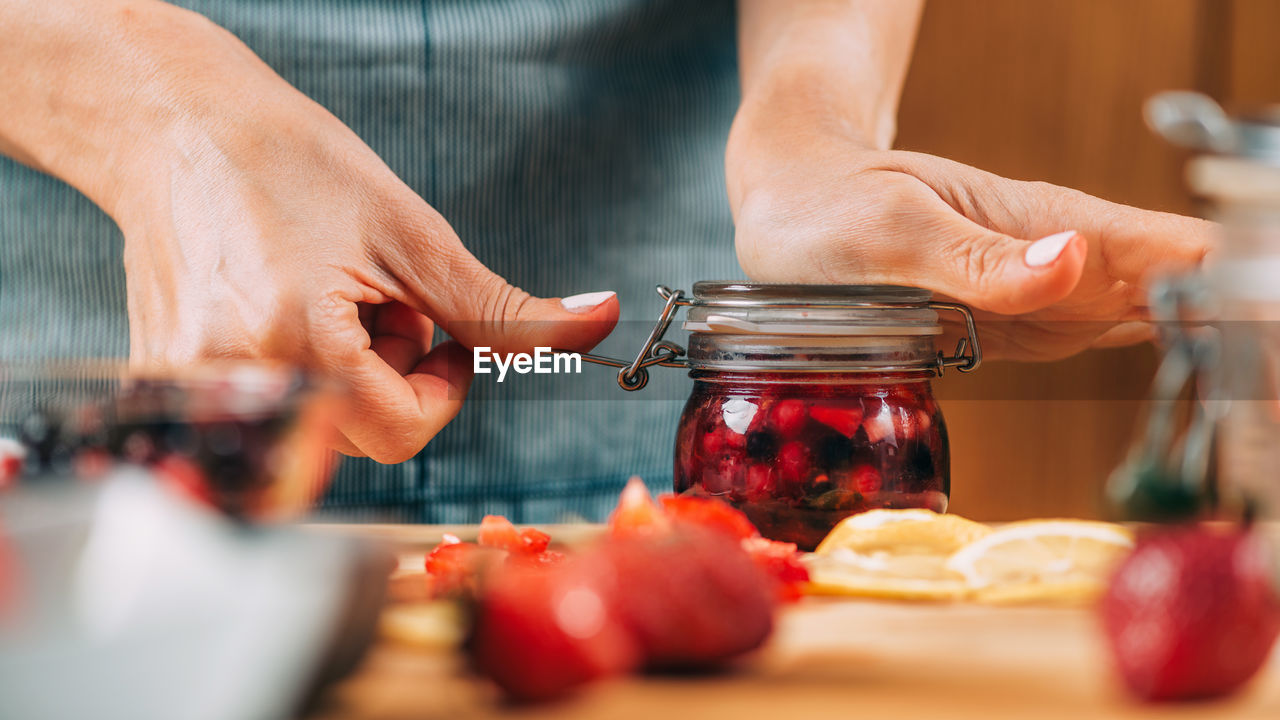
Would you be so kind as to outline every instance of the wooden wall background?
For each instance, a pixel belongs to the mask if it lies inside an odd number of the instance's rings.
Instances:
[[[1280,100],[1280,0],[929,0],[900,111],[899,147],[938,154],[1010,177],[1050,181],[1135,206],[1184,213],[1196,211],[1181,182],[1186,155],[1163,144],[1142,125],[1141,104],[1147,96],[1164,89],[1200,89],[1237,108]],[[988,363],[974,376],[949,375],[938,386],[951,432],[953,451],[953,511],[993,521],[1033,516],[1099,516],[1102,483],[1128,447],[1142,409],[1141,398],[1156,361],[1151,347],[1093,352],[1051,364]]]

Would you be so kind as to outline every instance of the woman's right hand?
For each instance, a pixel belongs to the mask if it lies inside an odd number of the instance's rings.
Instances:
[[[343,122],[287,84],[233,36],[196,15],[157,3],[141,3],[115,17],[131,31],[128,54],[148,70],[125,85],[131,91],[105,102],[134,104],[109,133],[117,142],[108,162],[61,174],[97,201],[123,230],[132,362],[147,365],[179,365],[207,358],[270,358],[291,362],[340,378],[350,389],[349,409],[338,419],[343,451],[390,463],[410,458],[458,412],[471,379],[471,355],[463,347],[489,346],[496,352],[526,351],[540,345],[586,351],[609,333],[618,316],[618,302],[610,292],[566,302],[532,297],[487,269],[465,249],[450,225],[407,186]],[[14,154],[46,169],[62,160],[38,150]],[[432,329],[437,324],[458,341],[431,348]]]

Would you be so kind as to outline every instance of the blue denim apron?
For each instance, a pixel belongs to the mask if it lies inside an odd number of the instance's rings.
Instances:
[[[723,148],[738,98],[732,0],[182,0],[241,38],[284,78],[346,122],[404,181],[444,215],[476,257],[509,281],[537,295],[560,296],[595,290],[617,290],[624,320],[601,349],[616,356],[632,356],[661,305],[652,288],[658,282],[686,288],[697,279],[738,277],[723,178]],[[657,369],[649,388],[631,395],[617,387],[612,370],[589,366],[579,375],[478,376],[463,412],[416,458],[393,467],[362,460],[346,460],[321,506],[325,515],[360,520],[475,522],[485,513],[504,513],[520,523],[604,517],[628,475],[639,474],[656,489],[670,488],[674,429],[689,382],[679,371]],[[127,316],[119,230],[86,199],[56,180],[0,158],[0,360],[128,355]]]

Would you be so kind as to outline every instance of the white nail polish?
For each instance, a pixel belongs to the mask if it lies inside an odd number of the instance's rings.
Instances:
[[[1034,242],[1027,248],[1024,255],[1025,263],[1031,267],[1039,267],[1047,265],[1055,261],[1063,251],[1071,239],[1078,234],[1075,230],[1068,230],[1045,237]]]
[[[615,291],[601,291],[580,294],[562,298],[560,302],[563,308],[569,312],[581,314],[592,310],[616,295]]]

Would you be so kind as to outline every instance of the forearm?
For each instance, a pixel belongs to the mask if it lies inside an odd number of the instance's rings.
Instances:
[[[169,142],[178,119],[195,116],[210,107],[215,85],[208,78],[231,64],[257,62],[256,57],[230,35],[198,15],[155,0],[0,0],[0,76],[6,79],[0,87],[0,152],[67,181],[112,214],[122,194],[148,167],[139,160]]]
[[[908,68],[923,0],[739,0],[739,47],[742,99],[730,144],[730,181],[732,197],[736,163],[744,145],[754,145],[773,137],[783,146],[798,134],[817,132],[842,134],[868,147],[888,149],[894,136],[898,101]]]

